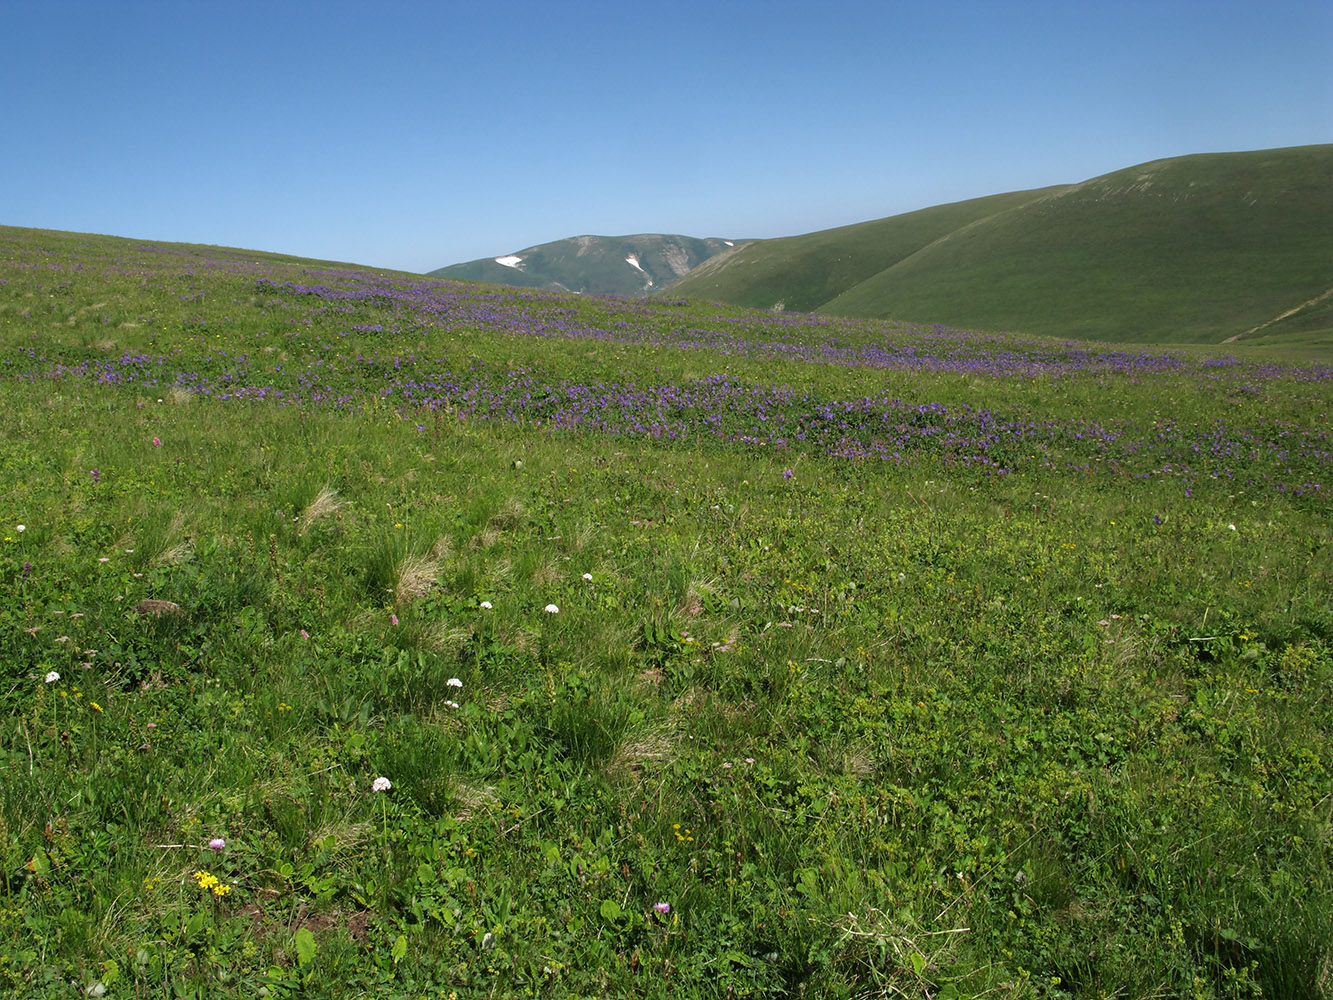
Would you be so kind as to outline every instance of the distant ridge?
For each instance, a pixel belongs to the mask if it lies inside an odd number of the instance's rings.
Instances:
[[[675,235],[642,234],[623,236],[579,236],[534,246],[495,258],[485,258],[449,266],[429,272],[432,276],[518,286],[630,297],[643,296],[665,288],[705,260],[736,245],[736,241]]]
[[[739,305],[1127,342],[1213,343],[1278,339],[1292,346],[1322,346],[1333,338],[1333,144],[1247,152],[1192,155],[1154,161],[1070,185],[980,198],[811,234],[748,243],[705,263],[675,285],[671,294]]]

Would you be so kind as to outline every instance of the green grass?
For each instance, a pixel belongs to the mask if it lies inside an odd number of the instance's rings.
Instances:
[[[1326,370],[1242,344],[1224,365],[1188,349],[1168,369],[1072,367],[1034,377],[999,374],[994,358],[1064,358],[1062,344],[1003,338],[958,341],[981,367],[897,369],[689,346],[701,333],[948,351],[951,340],[885,324],[817,324],[706,306],[630,303],[445,284],[255,253],[0,229],[0,697],[0,985],[13,996],[65,997],[102,983],[108,996],[490,996],[1327,997],[1333,987],[1333,621]],[[1015,443],[1003,475],[963,460],[928,411],[906,461],[840,457],[813,442],[755,440],[739,393],[719,418],[738,434],[632,435],[553,423],[566,385],[687,386],[719,374],[754,392],[778,385],[828,404],[889,395],[1065,430]],[[410,402],[408,390],[462,371],[508,385],[524,371],[538,406],[483,420],[456,390],[436,409]],[[637,342],[530,333],[546,321],[564,331],[641,324],[656,337]],[[1081,437],[1092,424],[1119,434],[1120,451]]]
[[[1139,165],[1067,187],[981,199],[806,236],[754,244],[677,285],[672,292],[766,308],[782,302],[787,309],[1133,343],[1217,343],[1269,322],[1333,288],[1327,263],[1333,256],[1333,189],[1328,182],[1333,145],[1188,156]],[[1268,329],[1267,340],[1293,339],[1327,348],[1327,304]]]
[[[973,223],[1064,189],[1054,188],[1004,194],[938,206],[898,216],[804,235],[749,243],[704,262],[673,287],[669,294],[726,302],[753,308],[814,313],[843,292],[898,264],[929,245]]]

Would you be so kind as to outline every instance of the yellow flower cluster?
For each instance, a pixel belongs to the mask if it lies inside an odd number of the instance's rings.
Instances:
[[[682,829],[681,824],[677,823],[672,827],[675,838],[678,842],[686,843],[695,841],[691,830],[687,828]]]
[[[206,891],[211,891],[215,897],[221,898],[227,895],[231,890],[231,886],[222,882],[209,872],[200,870],[194,872],[192,876],[201,890]]]

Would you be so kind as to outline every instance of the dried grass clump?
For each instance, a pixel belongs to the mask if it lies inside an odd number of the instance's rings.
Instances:
[[[650,764],[671,759],[678,737],[679,727],[673,719],[667,719],[646,724],[637,730],[627,734],[605,766],[605,773],[612,778],[625,778],[644,771]]]
[[[500,530],[512,530],[520,525],[526,512],[524,505],[518,498],[512,497],[507,499],[490,519],[489,523],[493,527]]]
[[[531,578],[534,585],[538,587],[544,587],[554,583],[561,577],[561,564],[553,559],[548,559],[540,564],[534,571]]]
[[[185,517],[183,511],[177,510],[165,530],[159,536],[152,532],[141,541],[145,551],[156,551],[152,558],[152,563],[159,566],[174,565],[187,561],[192,557],[193,552],[190,540],[184,537]]]
[[[137,613],[157,617],[170,614],[179,614],[182,610],[179,604],[172,601],[157,599],[144,599],[137,604],[135,609]]]
[[[155,557],[154,562],[160,565],[176,565],[189,560],[193,554],[193,548],[188,540],[182,540],[166,548]]]
[[[426,628],[420,639],[422,648],[455,656],[462,651],[474,632],[473,626],[464,626],[451,628],[442,623]]]
[[[370,824],[346,821],[341,823],[327,823],[312,833],[309,838],[312,843],[323,840],[331,836],[335,839],[335,851],[340,854],[353,851],[369,837],[373,835],[373,828]]]
[[[488,584],[498,586],[507,582],[512,574],[512,561],[507,559],[500,559],[486,567],[484,577]]]
[[[299,519],[298,535],[303,535],[316,520],[333,513],[340,509],[346,502],[337,499],[337,490],[325,484],[310,502]]]
[[[596,531],[592,523],[584,522],[578,526],[570,540],[569,545],[570,551],[575,554],[582,552],[594,539]]]
[[[864,781],[872,777],[876,770],[876,763],[873,753],[863,746],[857,746],[852,748],[845,754],[843,762],[844,771],[848,776],[860,781]]]
[[[424,597],[437,585],[440,568],[439,561],[429,556],[406,556],[398,565],[394,591],[396,601],[400,604],[411,603]]]
[[[493,786],[485,785],[473,785],[461,780],[456,779],[454,789],[454,796],[461,808],[460,812],[454,817],[456,821],[463,822],[471,818],[478,809],[487,809],[499,801],[497,797]]]
[[[702,597],[702,592],[697,584],[691,583],[687,589],[683,603],[676,610],[686,618],[694,618],[701,614],[704,608]]]
[[[500,540],[500,533],[497,529],[490,527],[486,527],[469,541],[468,548],[472,550],[485,550],[494,547]]]
[[[535,654],[540,648],[539,636],[534,632],[521,628],[510,631],[501,631],[498,636],[501,643],[509,647],[519,654]]]

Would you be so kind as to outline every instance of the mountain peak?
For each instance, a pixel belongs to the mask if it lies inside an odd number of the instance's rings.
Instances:
[[[580,235],[523,249],[505,255],[452,265],[430,272],[432,276],[558,290],[637,297],[662,290],[707,259],[736,246],[736,241],[717,238],[701,238],[672,234],[637,234],[621,236]]]

